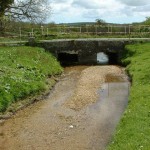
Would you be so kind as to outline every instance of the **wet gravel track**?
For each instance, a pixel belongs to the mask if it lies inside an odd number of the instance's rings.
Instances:
[[[64,105],[65,101],[72,97],[77,86],[78,81],[80,77],[81,73],[84,69],[89,68],[86,66],[80,66],[76,67],[72,67],[66,68],[64,73],[47,99],[36,103],[18,112],[17,114],[0,126],[0,150],[104,150],[106,146],[110,140],[121,115],[126,107],[128,98],[129,90],[129,83],[125,81],[114,82],[104,83],[101,88],[97,89],[99,97],[96,102],[88,105],[77,111],[68,107]]]

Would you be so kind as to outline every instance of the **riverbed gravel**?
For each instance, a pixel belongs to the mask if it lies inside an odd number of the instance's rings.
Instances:
[[[85,69],[82,71],[78,81],[76,89],[74,93],[70,99],[66,101],[65,106],[75,110],[80,110],[88,105],[96,102],[97,99],[98,101],[98,89],[100,89],[102,85],[105,81],[108,82],[114,82],[127,81],[127,77],[125,74],[125,73],[124,69],[118,66],[114,66],[111,65],[107,66],[95,66],[89,67]]]

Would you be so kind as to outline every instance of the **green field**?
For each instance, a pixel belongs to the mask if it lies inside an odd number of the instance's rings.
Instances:
[[[50,53],[46,53],[43,49],[39,48],[27,47],[23,46],[25,47],[0,47],[0,111],[1,113],[5,111],[11,104],[21,100],[27,97],[27,96],[34,95],[42,91],[44,91],[51,86],[53,86],[54,82],[53,81],[49,82],[50,81],[46,80],[52,76],[60,74],[62,71],[62,69],[60,65],[57,61]]]
[[[130,45],[126,46],[126,51],[123,62],[127,65],[127,70],[132,77],[132,85],[130,93],[129,102],[128,106],[118,126],[114,137],[111,143],[108,147],[107,150],[150,150],[150,43],[144,43],[146,44],[142,44]]]

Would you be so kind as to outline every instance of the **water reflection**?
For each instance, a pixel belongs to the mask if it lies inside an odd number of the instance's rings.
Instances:
[[[97,52],[97,63],[100,64],[108,64],[109,63],[109,59],[107,55],[103,52],[99,52],[98,54]]]

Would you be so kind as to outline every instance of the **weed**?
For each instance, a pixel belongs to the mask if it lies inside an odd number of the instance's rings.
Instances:
[[[51,76],[54,75],[59,74],[63,71],[56,59],[50,53],[46,53],[43,49],[39,48],[27,47],[0,47],[0,112],[4,112],[8,107],[10,105],[15,102],[20,100],[30,95],[32,95],[41,91],[43,91],[47,88],[47,84],[46,79]]]
[[[121,120],[119,125],[118,125],[116,133],[113,139],[111,144],[109,145],[107,149],[110,150],[149,150],[150,148],[150,95],[150,58],[149,60],[150,54],[150,43],[142,43],[144,44],[140,44],[130,45],[126,46],[127,53],[126,54],[126,58],[124,57],[123,63],[128,64],[127,67],[127,71],[131,74],[132,78],[132,85],[130,94],[128,107],[125,112]]]

